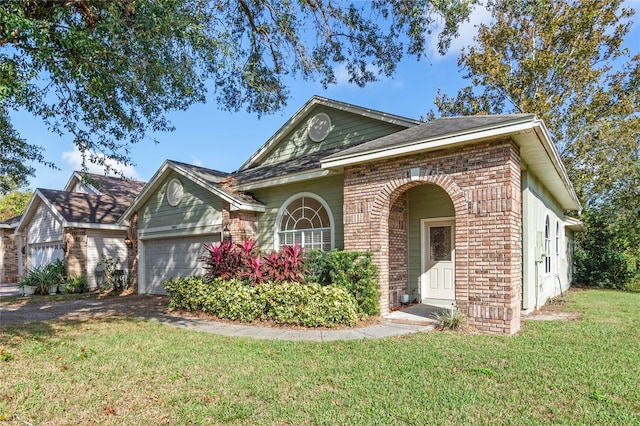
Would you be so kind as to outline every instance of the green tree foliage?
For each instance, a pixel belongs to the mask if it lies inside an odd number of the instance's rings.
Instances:
[[[393,73],[404,53],[419,56],[426,50],[428,36],[438,22],[444,21],[444,30],[438,35],[440,50],[445,50],[460,21],[467,16],[467,0],[437,1],[428,0],[355,2],[351,5],[324,0],[252,1],[246,0],[47,0],[6,0],[0,2],[0,170],[22,183],[34,170],[27,165],[30,161],[45,162],[42,148],[23,139],[11,121],[11,111],[24,110],[42,119],[54,134],[71,134],[85,161],[105,165],[106,158],[124,165],[130,164],[129,147],[153,132],[172,130],[164,114],[170,110],[184,110],[194,103],[205,101],[207,81],[212,81],[218,107],[230,110],[246,109],[257,114],[274,112],[284,106],[289,95],[286,84],[287,78],[319,79],[325,85],[336,82],[335,65],[343,64],[348,72],[350,81],[361,86]]]
[[[5,193],[0,192],[0,222],[22,214],[32,196],[32,192],[28,190],[14,189]]]
[[[640,258],[640,106],[640,52],[631,53],[623,47],[623,42],[631,27],[634,10],[623,8],[621,0],[583,0],[571,1],[537,0],[489,1],[486,5],[492,14],[492,23],[480,25],[476,39],[477,45],[466,48],[460,56],[458,64],[471,85],[463,88],[453,97],[439,92],[435,102],[441,115],[533,112],[544,120],[562,155],[569,174],[588,214],[583,216],[588,228],[603,226],[600,218],[607,218],[606,226],[611,233],[612,245],[618,252]],[[600,257],[605,250],[597,250],[599,233],[590,231],[578,239],[589,252],[584,255],[592,260]],[[593,266],[604,265],[608,262],[595,262]],[[595,238],[592,244],[586,242],[590,238]],[[592,218],[599,218],[597,222],[591,223]]]

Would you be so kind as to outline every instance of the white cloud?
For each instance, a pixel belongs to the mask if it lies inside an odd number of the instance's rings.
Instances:
[[[340,64],[333,69],[335,78],[336,78],[336,82],[335,86],[340,86],[359,87],[354,83],[350,83],[349,80],[350,76],[345,64]],[[378,68],[372,64],[367,64],[367,70],[371,72],[378,76]]]
[[[60,155],[63,162],[64,162],[75,170],[82,170],[82,155],[75,145],[73,150],[64,152]],[[125,177],[136,180],[140,180],[140,176],[134,166],[124,166],[118,163],[111,161],[105,161],[112,168],[121,172]],[[89,162],[88,157],[85,165],[88,173],[105,174],[105,170],[103,166]],[[113,172],[109,172],[108,175],[113,175]]]
[[[486,8],[477,3],[472,10],[468,20],[460,25],[457,37],[452,40],[450,47],[446,54],[443,56],[438,53],[437,42],[437,36],[442,28],[442,25],[432,34],[429,43],[428,53],[430,58],[435,62],[439,61],[451,56],[458,56],[462,48],[476,44],[473,38],[477,35],[478,29],[478,25],[482,23],[489,24],[491,21],[491,14]]]
[[[194,156],[192,156],[192,160],[191,163],[196,166],[201,167],[205,166],[204,165],[204,163],[198,158]]]

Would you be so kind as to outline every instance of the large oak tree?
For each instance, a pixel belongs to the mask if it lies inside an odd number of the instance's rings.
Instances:
[[[213,82],[217,107],[230,110],[246,109],[257,114],[270,113],[283,107],[288,97],[287,78],[319,79],[325,85],[335,82],[334,70],[337,64],[345,65],[351,82],[361,85],[392,74],[404,54],[419,56],[424,53],[432,30],[444,23],[438,36],[440,50],[445,50],[459,23],[468,13],[466,0],[433,1],[429,0],[379,0],[351,3],[322,0],[0,0],[0,173],[22,183],[33,171],[30,161],[48,162],[41,148],[23,139],[11,120],[12,111],[25,110],[43,120],[54,134],[71,134],[86,161],[102,163],[108,158],[124,165],[130,164],[129,147],[154,132],[172,130],[165,113],[171,110],[184,110],[194,103],[205,101],[207,81]]]
[[[612,266],[612,258],[618,259],[617,267],[634,269],[633,263],[640,263],[640,53],[627,51],[623,43],[631,28],[634,9],[624,8],[621,0],[499,0],[485,4],[492,14],[492,22],[480,25],[475,45],[465,49],[459,58],[459,66],[471,84],[452,96],[440,93],[435,101],[439,114],[446,115],[497,113],[535,113],[545,121],[562,155],[571,178],[585,206],[584,218],[594,231],[581,237],[589,251],[580,253],[586,260],[584,273],[591,275],[586,280],[593,284],[615,280],[600,276],[588,259],[608,257],[600,264]],[[629,276],[615,272],[614,277]]]

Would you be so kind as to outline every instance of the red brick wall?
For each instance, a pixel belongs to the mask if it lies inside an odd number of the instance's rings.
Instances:
[[[250,240],[256,240],[257,236],[257,215],[253,212],[235,211],[231,211],[229,202],[223,200],[223,210],[222,214],[223,218],[223,230],[226,225],[230,232],[233,242],[240,243]]]
[[[138,213],[136,210],[132,215],[129,221],[127,236],[131,241],[131,246],[127,248],[127,261],[128,275],[131,288],[134,292],[138,292],[138,264],[139,260],[138,255],[138,246],[139,242],[137,237],[138,233]]]
[[[389,251],[391,255],[389,259],[389,298],[390,308],[394,308],[400,306],[400,296],[407,292],[408,273],[407,268],[407,220],[406,193],[401,193],[392,205],[389,217]]]
[[[371,250],[380,271],[381,311],[387,313],[399,283],[390,284],[391,278],[395,279],[397,271],[395,233],[389,224],[395,220],[395,201],[411,187],[427,183],[438,185],[450,195],[455,211],[456,265],[456,306],[468,316],[472,325],[484,332],[514,334],[520,329],[521,255],[521,210],[520,161],[518,149],[508,138],[463,147],[418,154],[349,167],[344,171],[344,214],[345,250]],[[411,169],[417,169],[420,173],[412,174]]]
[[[0,279],[2,283],[16,283],[19,281],[18,272],[18,250],[13,228],[9,229],[1,229],[2,247],[2,253],[3,259],[2,263],[3,267],[3,275]]]

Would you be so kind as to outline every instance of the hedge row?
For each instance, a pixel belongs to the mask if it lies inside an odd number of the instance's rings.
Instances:
[[[265,283],[255,286],[237,279],[224,280],[220,279],[207,280],[201,277],[189,277],[185,278],[172,278],[164,283],[170,302],[170,308],[206,312],[225,319],[248,322],[260,319],[282,324],[300,325],[310,327],[330,327],[338,324],[353,325],[357,322],[358,306],[356,300],[344,288],[314,284],[288,283]]]

